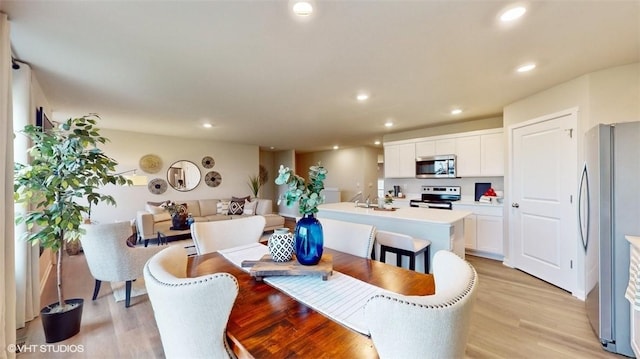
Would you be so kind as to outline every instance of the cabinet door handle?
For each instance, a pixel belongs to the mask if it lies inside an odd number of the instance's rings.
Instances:
[[[517,208],[519,208],[519,204],[517,203],[512,203],[512,207]]]

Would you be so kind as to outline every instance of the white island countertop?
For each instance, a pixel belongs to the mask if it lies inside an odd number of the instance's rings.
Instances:
[[[398,208],[394,211],[377,210],[372,207],[356,207],[354,202],[341,202],[324,204],[319,206],[318,218],[321,220],[325,218],[372,225],[378,230],[388,231],[405,234],[413,237],[431,241],[430,252],[431,259],[438,250],[446,250],[451,251],[463,258],[465,254],[464,235],[464,218],[472,214],[472,211],[460,210],[449,210],[409,207]],[[416,262],[416,270],[425,270],[421,260]]]
[[[392,218],[415,221],[426,222],[441,224],[452,224],[462,219],[467,216],[473,213],[469,211],[459,210],[449,210],[409,207],[407,208],[398,208],[394,211],[378,210],[372,207],[367,208],[363,207],[356,207],[354,203],[350,202],[341,202],[337,203],[323,204],[318,207],[320,211],[327,211],[374,216],[385,218]]]

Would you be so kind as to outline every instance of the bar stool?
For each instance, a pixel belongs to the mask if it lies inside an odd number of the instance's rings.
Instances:
[[[379,230],[376,235],[376,240],[381,247],[380,261],[384,263],[386,259],[386,252],[395,253],[397,266],[401,268],[402,257],[403,255],[408,256],[410,261],[409,266],[410,270],[415,270],[415,257],[421,253],[424,253],[425,273],[429,273],[430,246],[431,242],[428,240],[414,238],[408,235],[397,233]]]

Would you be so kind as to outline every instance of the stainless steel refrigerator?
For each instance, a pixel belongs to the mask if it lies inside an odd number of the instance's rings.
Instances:
[[[587,315],[593,329],[605,350],[633,357],[630,334],[630,305],[624,296],[629,277],[629,257],[630,247],[624,235],[640,235],[640,122],[629,122],[610,125],[599,125],[589,130],[585,137],[585,163],[582,174],[579,197],[579,229],[585,253],[586,305]]]

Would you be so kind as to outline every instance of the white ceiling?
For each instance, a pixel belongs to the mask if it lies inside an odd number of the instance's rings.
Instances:
[[[504,106],[552,86],[599,69],[640,61],[640,1],[529,1],[527,14],[512,26],[501,26],[496,19],[499,12],[513,3],[502,1],[316,1],[314,17],[304,22],[291,16],[288,1],[1,1],[0,9],[10,16],[13,54],[31,64],[58,120],[93,112],[102,115],[101,127],[151,133],[202,138],[303,151],[330,149],[332,145],[349,146],[370,145],[387,133],[500,115]],[[536,71],[517,75],[513,69],[530,60],[538,64]],[[359,90],[369,92],[371,97],[365,104],[354,100]],[[458,105],[466,111],[455,117],[448,112]],[[396,125],[389,130],[383,125],[390,118]],[[207,120],[215,126],[207,130],[200,125]]]

